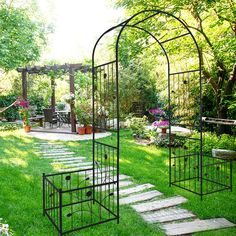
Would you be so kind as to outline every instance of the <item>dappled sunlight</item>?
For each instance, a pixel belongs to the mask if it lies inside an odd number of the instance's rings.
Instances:
[[[121,158],[120,163],[129,164],[133,163],[129,160],[123,159],[122,159]]]
[[[16,166],[26,168],[28,165],[29,164],[25,161],[19,158],[11,158],[9,159],[3,159],[1,160],[0,158],[0,162],[2,162],[4,164],[8,164],[12,166]]]
[[[27,182],[33,182],[33,177],[32,176],[27,174],[23,174],[23,176]]]

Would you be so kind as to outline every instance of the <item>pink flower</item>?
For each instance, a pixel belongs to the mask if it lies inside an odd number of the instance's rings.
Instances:
[[[165,127],[169,126],[169,121],[165,120],[161,121],[157,121],[153,122],[152,126],[159,127]]]
[[[148,110],[149,112],[150,113],[154,115],[156,114],[163,115],[164,115],[164,111],[162,110],[158,107],[157,108],[153,108]]]

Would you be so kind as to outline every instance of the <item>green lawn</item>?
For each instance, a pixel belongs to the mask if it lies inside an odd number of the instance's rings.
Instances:
[[[41,177],[43,172],[50,172],[54,171],[47,160],[40,159],[38,155],[34,154],[33,146],[36,139],[28,138],[18,131],[13,132],[0,132],[0,217],[4,218],[10,225],[15,235],[46,236],[57,235],[53,230],[52,226],[46,218],[42,216]],[[146,147],[135,144],[129,131],[121,131],[121,146],[120,173],[132,176],[136,183],[151,183],[155,185],[158,190],[162,192],[167,196],[172,196],[178,194],[188,198],[188,203],[184,204],[184,207],[189,209],[201,219],[216,217],[224,217],[232,222],[236,223],[236,171],[234,167],[234,185],[233,192],[226,191],[207,196],[202,202],[198,196],[175,187],[169,187],[168,182],[168,150],[154,147]],[[121,220],[118,226],[115,221],[101,225],[71,235],[96,236],[102,235],[107,236],[139,236],[164,235],[156,226],[146,224],[129,206],[121,206]],[[91,148],[91,142],[86,141],[84,142],[64,142],[70,149],[76,152],[80,155],[89,155]],[[199,234],[197,235],[236,235],[236,228]],[[109,137],[104,140],[109,143],[115,142],[114,137]]]

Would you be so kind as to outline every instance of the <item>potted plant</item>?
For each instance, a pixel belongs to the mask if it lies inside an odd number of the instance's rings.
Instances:
[[[153,122],[153,124],[152,125],[157,128],[160,128],[162,133],[165,134],[167,129],[169,125],[169,121],[167,120],[162,120],[158,121]]]
[[[23,121],[23,125],[25,132],[30,132],[31,129],[29,117],[30,115],[29,108],[29,104],[28,100],[21,99],[20,97],[19,97],[16,103],[16,106],[19,106],[19,111],[20,117],[21,117]]]
[[[78,128],[78,133],[81,134],[91,134],[92,132],[92,128],[91,124],[92,118],[92,113],[91,104],[86,100],[79,102],[76,107],[76,111],[77,119],[80,125]]]

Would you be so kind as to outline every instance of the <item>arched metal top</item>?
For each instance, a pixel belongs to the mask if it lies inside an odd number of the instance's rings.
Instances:
[[[167,63],[169,63],[168,56],[165,49],[164,44],[167,42],[183,37],[187,35],[190,35],[196,47],[198,53],[199,63],[199,71],[201,71],[202,62],[201,61],[201,52],[197,42],[193,34],[182,20],[170,13],[160,10],[144,10],[135,14],[131,17],[124,21],[110,28],[103,33],[98,39],[95,44],[94,48],[93,49],[92,56],[93,60],[95,56],[95,52],[98,44],[103,37],[110,32],[119,28],[120,28],[120,30],[117,37],[116,44],[116,54],[118,54],[119,42],[120,38],[125,27],[131,27],[136,28],[140,30],[142,30],[152,36],[155,40],[161,47],[167,59]],[[187,32],[183,34],[177,36],[163,41],[158,40],[152,33],[145,29],[137,25],[157,15],[162,14],[171,17],[179,22],[184,28]],[[141,20],[132,24],[130,24],[133,20],[142,14],[146,14],[144,13],[149,13],[152,15],[146,16]],[[94,59],[92,63],[93,69],[94,67]]]

